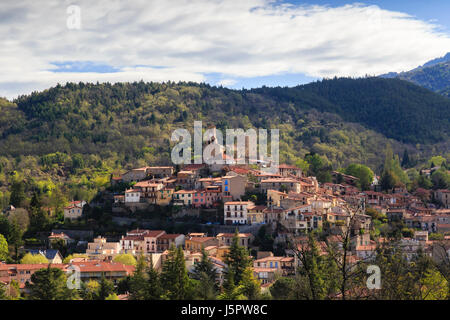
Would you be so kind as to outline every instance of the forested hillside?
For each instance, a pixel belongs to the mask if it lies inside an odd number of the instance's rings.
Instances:
[[[0,100],[0,207],[8,204],[11,185],[14,181],[25,181],[26,191],[37,191],[60,203],[58,199],[64,193],[68,199],[92,199],[98,190],[108,185],[111,173],[145,165],[170,164],[170,151],[174,144],[170,142],[172,131],[178,127],[192,130],[194,120],[202,120],[205,127],[214,123],[219,129],[232,128],[280,128],[280,160],[287,163],[301,163],[308,153],[320,154],[324,166],[336,169],[343,168],[352,163],[366,164],[379,174],[384,160],[384,149],[389,142],[397,156],[408,150],[410,167],[426,161],[433,155],[449,156],[449,141],[448,137],[450,100],[405,81],[393,79],[366,78],[362,79],[334,79],[291,88],[263,88],[251,90],[233,90],[192,83],[167,83],[69,84],[20,97],[14,101]]]
[[[129,84],[69,84],[18,98],[14,103],[4,101],[0,104],[2,111],[0,118],[0,152],[5,155],[16,157],[20,155],[36,155],[40,156],[58,151],[70,154],[96,154],[102,158],[115,157],[123,164],[140,159],[167,162],[170,149],[169,139],[172,130],[178,127],[191,128],[194,120],[202,120],[207,124],[215,124],[220,128],[247,127],[280,128],[282,132],[282,150],[286,161],[292,160],[292,156],[301,156],[312,149],[316,152],[329,156],[331,160],[337,163],[356,160],[373,165],[382,159],[373,152],[387,142],[386,137],[410,144],[422,143],[429,144],[447,142],[450,125],[450,100],[404,81],[392,79],[367,78],[363,79],[342,79],[326,80],[292,88],[266,88],[238,91],[189,83],[146,83],[142,82]]]
[[[399,73],[391,73],[386,75],[382,75],[381,77],[402,79],[416,84],[436,92],[447,97],[450,97],[450,52],[447,55],[441,58],[435,59],[417,68],[410,71]]]
[[[311,108],[312,107],[324,112],[331,112],[339,115],[346,121],[360,123],[371,129],[381,133],[388,137],[407,143],[431,143],[445,140],[448,136],[450,125],[450,100],[442,97],[408,82],[395,79],[366,78],[358,80],[344,78],[340,79],[326,80],[290,89],[278,88],[273,89],[263,88],[255,91],[271,97],[276,97],[281,101],[291,102],[301,107]]]

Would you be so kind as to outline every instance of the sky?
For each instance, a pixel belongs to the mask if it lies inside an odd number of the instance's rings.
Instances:
[[[384,0],[374,1],[316,0],[299,1],[247,0],[104,0],[93,1],[78,0],[2,0],[0,11],[0,95],[9,99],[67,82],[169,81],[192,81],[238,89],[265,86],[293,86],[325,78],[345,76],[356,77],[409,70],[450,52],[450,0]]]

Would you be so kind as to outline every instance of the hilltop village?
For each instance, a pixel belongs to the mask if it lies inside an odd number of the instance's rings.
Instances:
[[[342,254],[349,265],[374,261],[381,246],[389,240],[382,236],[389,230],[393,234],[397,225],[403,226],[395,240],[396,246],[400,247],[408,262],[420,252],[439,263],[450,256],[450,190],[436,190],[432,196],[439,200],[440,206],[425,205],[419,197],[400,187],[396,187],[389,193],[379,192],[376,176],[369,191],[361,191],[356,187],[358,178],[338,172],[333,172],[333,183],[319,183],[315,177],[305,176],[301,169],[292,165],[280,164],[276,174],[267,174],[257,166],[241,165],[226,165],[213,172],[208,165],[185,165],[181,168],[169,166],[151,166],[133,169],[111,178],[112,185],[126,185],[124,192],[111,195],[113,199],[112,211],[119,215],[123,214],[131,217],[139,212],[146,212],[151,216],[153,208],[176,207],[178,213],[188,218],[205,210],[216,213],[212,215],[217,221],[203,223],[215,230],[222,230],[211,235],[206,232],[170,233],[163,230],[140,228],[129,230],[118,239],[109,239],[107,235],[95,235],[91,232],[72,230],[53,230],[48,236],[48,247],[35,249],[22,248],[28,257],[41,257],[38,262],[0,263],[0,281],[7,286],[16,283],[21,291],[25,292],[33,274],[49,264],[67,273],[74,266],[79,267],[82,282],[99,281],[105,277],[117,286],[121,281],[133,275],[140,256],[159,273],[163,270],[165,262],[177,247],[182,250],[186,269],[189,274],[206,256],[215,271],[215,279],[220,286],[226,280],[228,256],[232,245],[247,249],[249,255],[252,274],[263,292],[272,286],[279,277],[295,277],[297,270],[304,262],[302,252],[311,245],[309,235],[317,235],[317,248],[320,255],[326,255],[332,247]],[[65,220],[74,221],[82,219],[87,204],[83,201],[73,201],[64,210]],[[78,248],[77,252],[65,257],[54,244]],[[126,291],[120,298],[128,299]]]

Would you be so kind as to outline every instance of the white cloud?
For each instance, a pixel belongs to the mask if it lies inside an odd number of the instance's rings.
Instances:
[[[303,73],[313,77],[354,76],[407,70],[450,51],[450,36],[439,32],[437,26],[421,21],[402,13],[383,10],[376,6],[351,5],[335,8],[319,6],[294,6],[262,0],[223,1],[219,0],[145,0],[125,1],[121,0],[77,1],[81,9],[82,30],[69,30],[66,26],[67,8],[73,2],[57,0],[45,1],[7,0],[2,2],[0,17],[0,35],[2,42],[0,49],[0,95],[11,97],[68,81],[148,81],[181,80],[204,81],[207,73],[219,73],[224,83],[239,77],[254,77],[290,73]],[[114,66],[122,71],[115,73],[57,73],[48,71],[56,67],[50,62],[91,61]],[[167,68],[139,67],[133,66],[164,66]]]

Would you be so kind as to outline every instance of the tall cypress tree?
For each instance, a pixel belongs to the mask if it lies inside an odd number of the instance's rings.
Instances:
[[[236,228],[235,234],[232,240],[232,243],[228,252],[225,257],[225,262],[227,265],[227,272],[232,271],[234,278],[234,284],[238,285],[242,279],[243,274],[246,268],[251,267],[251,260],[248,253],[247,249],[239,244],[239,233]]]
[[[153,264],[151,261],[149,267],[147,271],[148,277],[148,286],[147,299],[150,300],[157,300],[161,299],[162,291],[160,279],[158,272],[154,269]]]
[[[404,152],[401,165],[402,167],[407,168],[410,166],[410,160],[409,155],[407,149],[405,149]]]
[[[162,285],[166,292],[166,296],[171,300],[183,300],[187,296],[189,283],[189,279],[187,274],[187,270],[185,265],[185,261],[183,252],[181,248],[176,248],[173,244],[170,249],[166,260],[163,265],[161,277],[161,281]]]
[[[147,296],[148,289],[147,284],[148,286],[146,271],[145,273],[146,265],[145,258],[141,255],[138,260],[135,271],[130,279],[129,284],[130,300],[145,300]]]
[[[23,182],[19,181],[14,181],[11,187],[10,204],[17,208],[22,206],[24,204],[25,198],[25,186]]]

